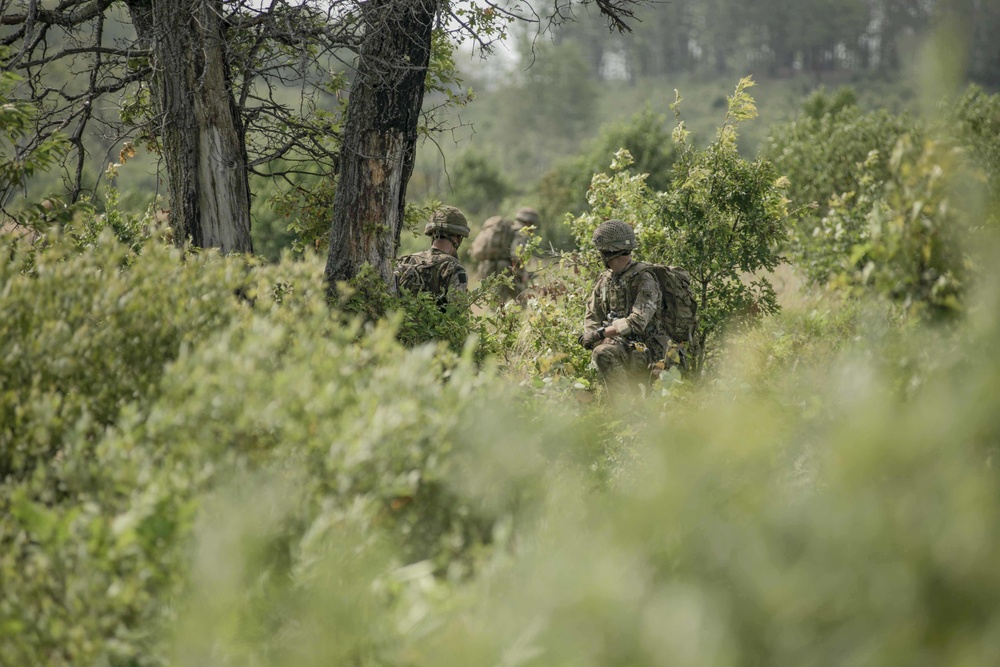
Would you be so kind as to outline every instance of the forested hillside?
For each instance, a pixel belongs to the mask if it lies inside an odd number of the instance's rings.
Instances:
[[[366,665],[595,665],[993,665],[1000,659],[1000,481],[997,477],[1000,313],[1000,95],[992,3],[802,2],[576,3],[534,7],[399,0],[317,3],[184,0],[187,14],[161,2],[1,2],[0,183],[5,214],[0,243],[0,665]],[[605,383],[581,337],[587,301],[605,265],[594,232],[608,219],[628,222],[637,260],[684,267],[698,317],[697,329],[628,387]],[[428,246],[419,230],[440,201],[464,209],[475,234],[484,219],[534,205],[542,217],[516,248],[531,280],[519,298],[505,301],[494,277],[445,302],[396,288],[389,256]],[[228,246],[246,213],[253,250]],[[468,58],[469,46],[494,48],[486,63]],[[184,153],[194,136],[221,150]],[[474,276],[469,240],[457,254]],[[504,69],[501,41],[518,52]]]

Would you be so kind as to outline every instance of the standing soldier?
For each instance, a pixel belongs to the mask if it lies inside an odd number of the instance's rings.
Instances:
[[[414,293],[423,292],[433,295],[442,309],[449,303],[454,302],[457,294],[467,292],[468,286],[467,272],[457,259],[457,252],[464,238],[468,237],[470,230],[466,218],[460,209],[452,206],[442,206],[433,213],[424,230],[424,234],[432,238],[430,249],[397,258],[395,271],[397,290]]]
[[[478,272],[481,281],[495,274],[510,275],[513,279],[512,287],[501,286],[500,295],[505,301],[516,297],[527,288],[529,276],[525,268],[521,265],[517,255],[519,250],[528,240],[522,229],[527,226],[537,226],[539,222],[539,213],[534,208],[524,207],[517,211],[514,222],[499,216],[491,217],[485,221],[482,229],[475,239],[470,253],[473,259],[479,261]]]
[[[592,359],[599,370],[609,391],[616,393],[629,386],[648,380],[650,364],[662,358],[669,342],[662,315],[663,302],[660,284],[651,270],[652,265],[633,261],[630,255],[637,244],[633,230],[626,222],[614,219],[603,222],[594,232],[593,241],[607,270],[599,276],[586,307],[584,330],[578,340],[587,349],[592,350]]]

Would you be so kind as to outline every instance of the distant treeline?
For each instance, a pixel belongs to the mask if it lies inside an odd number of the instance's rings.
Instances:
[[[753,0],[675,0],[653,3],[643,11],[632,35],[611,34],[597,18],[579,17],[578,27],[556,32],[556,40],[584,40],[594,72],[605,78],[629,78],[684,73],[734,74],[752,70],[761,75],[778,76],[804,71],[817,75],[841,71],[891,74],[900,70],[911,59],[920,37],[935,28],[945,28],[959,50],[965,48],[965,76],[984,85],[1000,85],[1000,3],[995,0]]]

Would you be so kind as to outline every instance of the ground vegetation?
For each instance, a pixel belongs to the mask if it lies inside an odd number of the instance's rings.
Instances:
[[[756,156],[741,152],[739,134],[761,120],[746,78],[717,105],[714,132],[691,135],[678,96],[665,186],[622,149],[588,181],[586,209],[566,217],[576,248],[539,259],[545,238],[534,233],[522,251],[534,273],[532,287],[520,300],[499,304],[486,283],[444,312],[425,298],[394,296],[377,265],[364,266],[329,299],[321,220],[336,202],[337,181],[277,202],[300,231],[301,251],[272,262],[182,243],[154,207],[139,213],[124,207],[117,166],[105,175],[100,206],[35,199],[0,231],[0,617],[0,664],[82,665],[526,665],[993,664],[998,654],[1000,483],[996,476],[1000,287],[990,268],[1000,255],[997,220],[995,97],[977,88],[944,100],[940,117],[916,119],[858,110],[850,93],[813,97],[792,126],[768,127],[776,149]],[[705,354],[696,373],[665,372],[638,385],[629,401],[611,401],[576,338],[598,261],[586,244],[597,221],[614,215],[635,224],[641,259],[685,265],[698,280]],[[18,80],[8,72],[0,78],[3,186],[57,166],[64,143],[25,144],[39,110],[16,97]],[[826,255],[802,233],[810,227],[854,235]],[[469,160],[475,182],[499,184],[506,174]],[[714,27],[736,40],[739,23]],[[639,134],[659,137],[659,119]]]

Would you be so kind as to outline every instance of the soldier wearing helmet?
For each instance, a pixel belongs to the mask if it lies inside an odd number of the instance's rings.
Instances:
[[[593,241],[607,269],[598,279],[586,307],[584,330],[579,337],[580,344],[592,351],[592,359],[602,375],[609,390],[619,389],[648,378],[648,368],[653,361],[662,358],[669,340],[664,329],[660,312],[662,305],[661,288],[656,278],[648,271],[649,265],[633,261],[631,255],[637,244],[632,227],[623,221],[612,219],[604,222],[594,231]]]
[[[424,229],[424,234],[432,238],[431,247],[426,250],[397,258],[395,271],[397,290],[415,293],[423,292],[433,295],[442,308],[454,301],[456,296],[468,290],[467,272],[457,259],[457,252],[463,240],[468,237],[470,230],[465,216],[460,209],[452,206],[441,206],[432,215]]]
[[[540,221],[539,213],[536,209],[529,207],[521,207],[515,215],[515,220],[523,226],[536,226],[536,228]]]
[[[538,210],[528,207],[524,207],[518,210],[513,221],[497,216],[487,219],[475,240],[470,255],[479,262],[478,273],[481,280],[497,274],[508,275],[513,278],[513,285],[510,287],[502,286],[500,295],[504,300],[516,297],[528,287],[529,274],[518,260],[518,251],[528,240],[522,229],[527,226],[537,227],[540,219]]]

